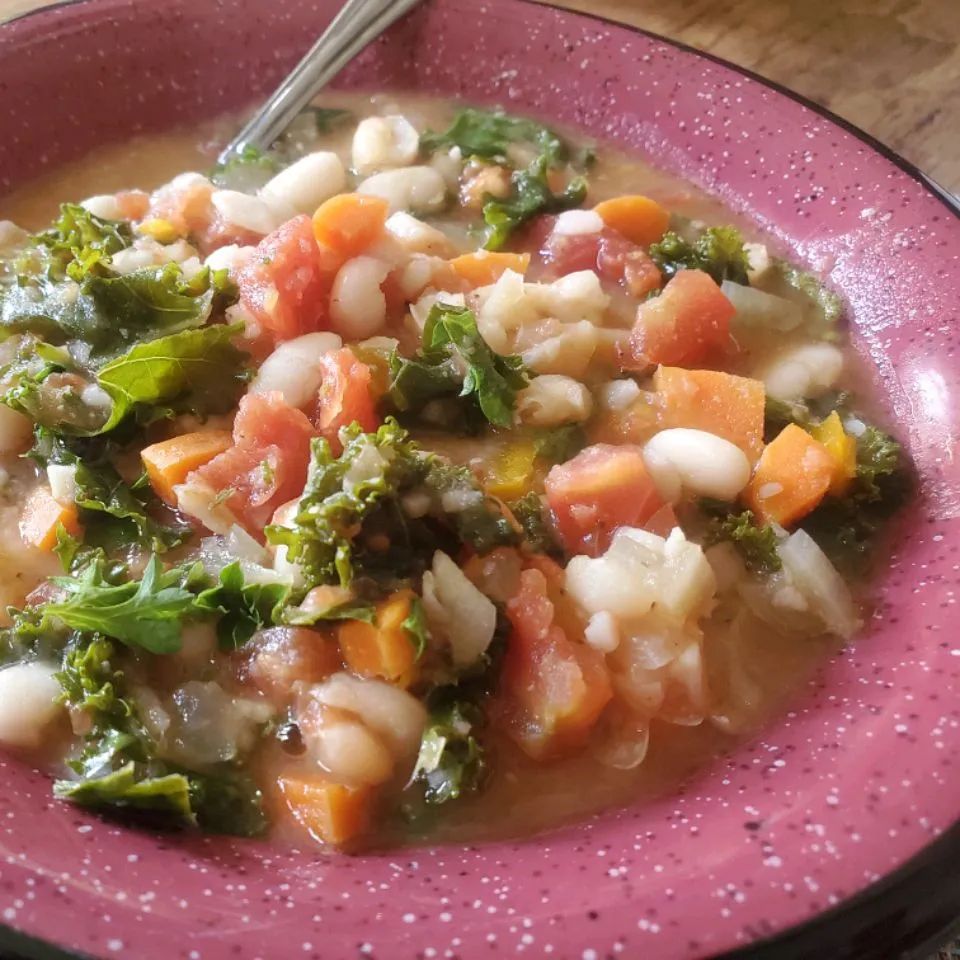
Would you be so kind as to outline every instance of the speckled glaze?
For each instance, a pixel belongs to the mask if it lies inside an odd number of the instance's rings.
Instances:
[[[252,842],[190,836],[157,836],[125,830],[51,800],[48,779],[11,758],[0,758],[0,920],[14,930],[95,956],[204,960],[271,958],[556,956],[589,959],[619,955],[653,960],[710,955],[742,946],[821,914],[895,869],[947,831],[960,815],[960,609],[960,468],[954,460],[960,416],[960,221],[923,184],[850,133],[799,103],[723,65],[629,30],[514,0],[437,0],[397,27],[352,65],[342,82],[364,88],[402,87],[493,102],[574,124],[596,136],[616,140],[705,187],[762,225],[845,294],[854,316],[856,346],[875,370],[921,475],[921,492],[879,591],[877,613],[857,641],[827,665],[802,699],[763,735],[705,771],[680,794],[517,844],[409,850],[352,859]],[[69,159],[102,139],[212,116],[268,90],[333,14],[337,0],[165,0],[89,0],[0,27],[0,188]]]

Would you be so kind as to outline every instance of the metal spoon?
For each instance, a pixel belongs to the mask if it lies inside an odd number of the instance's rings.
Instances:
[[[219,155],[220,162],[225,163],[249,147],[265,152],[326,84],[360,51],[422,0],[347,0],[340,12],[313,46],[267,101]]]

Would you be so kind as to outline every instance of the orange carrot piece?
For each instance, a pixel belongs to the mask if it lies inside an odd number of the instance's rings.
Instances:
[[[28,497],[24,505],[19,524],[20,533],[24,542],[47,552],[52,551],[56,545],[58,528],[62,525],[65,531],[72,536],[78,536],[81,530],[78,511],[74,504],[65,505],[54,499],[48,487],[39,485]]]
[[[740,447],[753,463],[758,459],[763,448],[765,388],[761,381],[717,371],[660,366],[653,377],[653,384],[660,407],[659,414],[662,428],[682,427],[701,430],[718,435]]]
[[[356,674],[366,677],[376,677],[405,686],[409,683],[416,658],[414,643],[402,623],[410,616],[412,601],[416,595],[410,590],[399,590],[377,604],[374,624],[352,619],[339,624],[337,633],[341,654],[347,666]]]
[[[744,501],[762,523],[774,522],[786,527],[796,522],[816,507],[830,488],[835,466],[833,458],[824,446],[795,424],[790,424],[765,448],[752,478],[743,495]]]
[[[208,430],[184,434],[151,445],[141,450],[141,458],[152,487],[159,497],[169,504],[176,505],[176,495],[173,489],[176,485],[181,484],[192,471],[204,465],[234,445],[231,433],[225,430]]]
[[[320,205],[313,217],[313,231],[318,244],[333,251],[346,260],[361,254],[382,236],[389,209],[387,201],[379,197],[355,193],[336,195]]]
[[[481,250],[476,252],[462,255],[449,261],[449,265],[457,276],[468,283],[472,289],[495,283],[507,269],[525,275],[530,263],[530,253],[522,253],[498,252]]]
[[[655,201],[643,195],[625,195],[601,202],[594,208],[606,225],[617,231],[636,244],[647,247],[661,239],[669,223],[670,215],[668,211]]]
[[[289,776],[279,778],[278,785],[288,809],[294,818],[315,841],[339,846],[348,843],[365,831],[369,823],[373,794],[369,787],[350,787],[316,778],[307,779]]]

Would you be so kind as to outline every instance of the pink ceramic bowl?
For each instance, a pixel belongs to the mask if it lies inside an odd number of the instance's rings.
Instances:
[[[402,23],[351,66],[342,83],[372,89],[398,87],[491,102],[576,125],[591,135],[620,142],[715,193],[768,230],[844,293],[852,310],[857,348],[874,370],[920,473],[921,487],[880,592],[878,613],[854,645],[830,662],[788,714],[736,754],[717,761],[678,795],[515,844],[414,849],[353,859],[253,842],[130,832],[52,801],[45,775],[0,758],[0,943],[27,956],[58,956],[61,952],[167,960],[537,956],[679,958],[724,954],[746,957],[892,958],[934,936],[960,911],[960,712],[960,606],[960,468],[954,459],[960,415],[960,222],[951,201],[879,145],[762,80],[658,38],[520,0],[437,0]],[[241,105],[272,87],[334,13],[338,0],[165,0],[83,0],[0,27],[0,190],[105,140],[204,118]]]

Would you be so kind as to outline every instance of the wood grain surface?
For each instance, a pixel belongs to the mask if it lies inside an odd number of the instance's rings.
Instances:
[[[954,193],[960,194],[960,0],[692,0],[551,0],[556,4],[639,26],[722,57],[803,94],[875,136]]]

